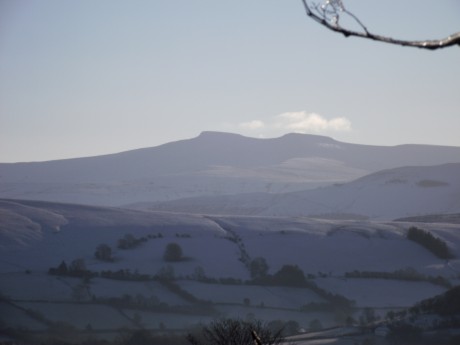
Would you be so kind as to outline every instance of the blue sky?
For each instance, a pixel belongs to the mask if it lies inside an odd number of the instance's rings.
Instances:
[[[234,132],[256,137],[274,137],[293,131],[331,136],[342,141],[365,144],[388,145],[415,143],[460,146],[460,48],[455,47],[433,52],[387,45],[355,38],[346,38],[326,30],[306,17],[300,0],[247,0],[227,1],[205,0],[151,0],[147,1],[87,0],[76,1],[56,0],[26,1],[0,0],[0,162],[37,161],[96,155],[158,145],[166,142],[193,137],[205,130]],[[371,31],[411,39],[440,38],[460,30],[460,2],[454,0],[438,2],[422,0],[399,1],[344,1],[349,10],[358,15]]]

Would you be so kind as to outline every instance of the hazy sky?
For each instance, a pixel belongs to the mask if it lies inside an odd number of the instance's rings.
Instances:
[[[292,131],[328,135],[338,140],[356,143],[387,145],[418,143],[460,146],[460,47],[431,51],[399,47],[338,35],[327,30],[306,17],[300,0],[149,0],[143,1],[89,0],[85,1],[47,0],[0,0],[0,162],[33,161],[96,155],[156,145],[175,140],[194,137],[204,130],[235,132],[254,137],[274,137]],[[372,31],[410,39],[441,38],[460,30],[460,0],[354,1],[344,2]]]

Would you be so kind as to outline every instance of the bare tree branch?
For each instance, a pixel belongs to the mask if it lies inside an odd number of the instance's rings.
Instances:
[[[374,34],[368,31],[367,27],[352,13],[346,10],[341,0],[327,0],[320,4],[313,4],[309,5],[306,0],[302,0],[307,16],[308,16],[320,24],[331,30],[343,34],[345,37],[354,36],[397,45],[406,46],[432,50],[454,46],[456,45],[460,46],[460,31],[442,39],[417,41],[395,39],[391,37]],[[356,21],[359,26],[363,29],[363,32],[346,29],[339,24],[340,16],[342,13],[346,14]]]

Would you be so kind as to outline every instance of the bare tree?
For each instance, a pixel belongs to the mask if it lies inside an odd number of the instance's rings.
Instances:
[[[346,37],[353,36],[364,38],[396,45],[406,46],[432,50],[454,46],[460,46],[460,32],[456,32],[445,38],[441,39],[417,41],[396,39],[391,37],[371,33],[359,18],[345,8],[342,0],[323,0],[319,3],[312,3],[308,4],[306,0],[302,0],[307,16],[329,29],[336,32],[341,33]],[[340,21],[341,15],[348,16],[356,22],[362,30],[360,31],[351,30],[341,26]]]
[[[112,251],[111,247],[106,244],[100,244],[96,249],[95,254],[94,254],[96,258],[103,261],[107,261],[109,262],[113,261],[112,252]]]
[[[259,321],[248,322],[235,319],[223,319],[221,320],[217,320],[206,326],[199,329],[197,334],[188,334],[187,339],[191,345],[270,345],[277,345],[283,342],[282,330],[273,333],[268,327],[268,326]]]

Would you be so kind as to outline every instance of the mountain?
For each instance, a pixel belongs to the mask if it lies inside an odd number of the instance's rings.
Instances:
[[[133,206],[138,208],[189,213],[241,215],[276,216],[304,216],[337,219],[390,219],[419,216],[430,214],[460,213],[460,163],[453,163],[444,165],[417,167],[405,167],[385,170],[374,173],[345,184],[341,184],[304,191],[278,194],[261,193],[211,197],[192,198],[153,204],[138,204]]]
[[[404,145],[388,147],[342,143],[328,137],[302,134],[288,134],[279,138],[267,139],[250,138],[235,134],[212,132],[204,132],[196,138],[169,143],[154,147],[101,156],[42,162],[18,163],[0,163],[0,198],[43,200],[97,205],[116,206],[138,202],[164,201],[197,196],[263,192],[276,193],[298,191],[338,183],[348,182],[376,171],[410,165],[431,165],[460,162],[460,147],[417,145]]]

